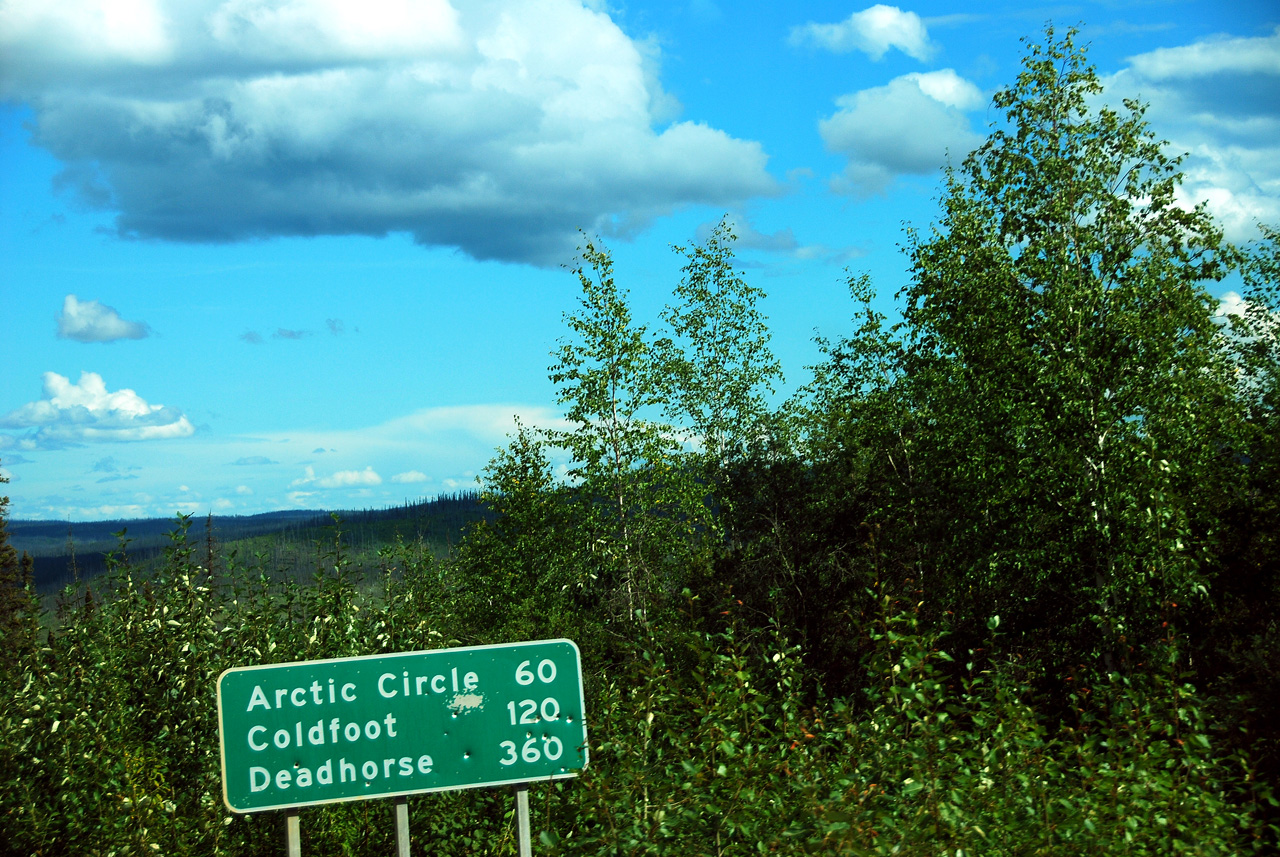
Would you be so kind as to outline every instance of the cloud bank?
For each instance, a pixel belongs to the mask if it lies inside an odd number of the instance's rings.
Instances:
[[[660,127],[662,106],[671,102],[656,82],[653,47],[632,41],[606,14],[572,0],[497,0],[451,4],[445,0],[286,0],[65,0],[1,0],[0,5],[0,97],[27,102],[34,112],[32,140],[66,164],[57,184],[92,206],[116,211],[115,228],[123,236],[217,243],[283,235],[411,233],[420,244],[458,247],[472,257],[557,265],[571,256],[579,228],[626,236],[681,205],[707,204],[719,207],[778,190],[760,145],[689,120]]]
[[[116,309],[96,301],[81,301],[74,295],[66,295],[62,311],[56,316],[58,337],[89,343],[113,342],[122,339],[142,339],[150,335],[150,328],[146,323],[123,320]]]
[[[73,385],[69,379],[54,372],[46,372],[43,377],[44,399],[26,404],[0,418],[0,429],[28,430],[26,434],[16,437],[0,433],[0,446],[14,445],[21,449],[47,448],[92,442],[121,442],[181,438],[194,434],[195,428],[185,415],[175,408],[149,404],[130,388],[111,392],[100,375],[83,371],[78,382]]]

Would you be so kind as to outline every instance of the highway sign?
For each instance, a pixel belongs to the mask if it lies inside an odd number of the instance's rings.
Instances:
[[[588,756],[580,655],[575,643],[563,639],[235,668],[225,671],[218,679],[218,708],[225,802],[233,812],[245,813],[335,802],[572,777],[587,764]]]

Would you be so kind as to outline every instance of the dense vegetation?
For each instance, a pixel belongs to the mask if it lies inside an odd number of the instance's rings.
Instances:
[[[1049,33],[994,105],[1006,118],[945,182],[938,224],[904,241],[912,275],[898,325],[871,309],[872,283],[853,275],[854,329],[822,344],[824,358],[799,396],[775,409],[768,393],[780,377],[754,288],[734,268],[731,230],[722,225],[703,245],[675,248],[686,262],[671,303],[652,329],[635,321],[606,249],[585,240],[576,272],[583,292],[550,367],[568,429],[521,428],[486,471],[486,501],[498,515],[475,526],[447,558],[405,539],[379,550],[377,572],[359,577],[339,531],[330,534],[311,582],[276,575],[261,556],[208,555],[181,518],[160,566],[144,573],[123,552],[113,555],[109,589],[62,601],[54,629],[45,631],[16,554],[3,552],[5,643],[0,681],[0,847],[16,854],[257,854],[281,849],[278,819],[230,816],[221,804],[213,681],[228,666],[562,636],[578,641],[586,664],[592,764],[580,779],[530,789],[540,854],[1249,854],[1277,849],[1280,677],[1276,401],[1280,351],[1280,242],[1270,229],[1256,247],[1229,247],[1205,210],[1175,206],[1178,166],[1149,134],[1138,105],[1095,109],[1098,81],[1072,37]],[[411,801],[416,853],[514,854],[511,796],[497,790],[424,795]],[[357,802],[303,811],[304,848],[310,853],[389,854],[391,807]],[[1248,315],[1222,320],[1205,286],[1238,272],[1247,288]]]

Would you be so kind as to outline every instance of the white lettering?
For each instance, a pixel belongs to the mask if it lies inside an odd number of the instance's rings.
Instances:
[[[424,754],[416,758],[409,756],[366,760],[353,763],[344,758],[338,759],[339,783],[373,782],[380,778],[423,776],[433,774],[434,762],[430,755]],[[314,769],[298,766],[272,771],[259,765],[249,768],[250,790],[255,793],[274,788],[283,792],[291,787],[308,788],[313,785],[330,786],[334,784],[334,760],[330,758]],[[548,748],[548,737],[541,738],[549,759],[560,756],[559,740],[552,738],[553,745]],[[527,744],[523,754],[527,758],[530,754]],[[516,756],[512,745],[511,761],[515,761]],[[512,743],[504,741],[504,747]]]
[[[387,673],[380,676],[378,680],[378,690],[381,696],[385,698],[393,698],[397,695],[397,691],[393,689],[388,692],[384,685],[387,680],[394,680],[395,676],[391,673]]]
[[[260,725],[250,728],[248,735],[248,743],[251,749],[255,751],[265,750],[268,746],[265,742],[259,745],[254,742],[254,734],[257,732],[266,732],[266,727]]]
[[[250,776],[250,784],[251,792],[258,792],[266,789],[270,783],[271,779],[269,771],[264,768],[255,766],[250,768],[249,772]],[[258,781],[261,776],[261,782]]]
[[[261,687],[256,685],[251,695],[248,707],[245,711],[251,712],[256,705],[260,705],[264,708],[270,710],[270,705]]]

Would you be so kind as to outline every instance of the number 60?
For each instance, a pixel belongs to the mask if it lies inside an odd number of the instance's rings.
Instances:
[[[517,684],[524,686],[532,684],[535,679],[534,672],[529,669],[532,660],[524,660],[516,667],[515,678]],[[554,680],[557,672],[554,662],[548,659],[544,659],[537,665],[537,679],[544,683],[549,683]]]

